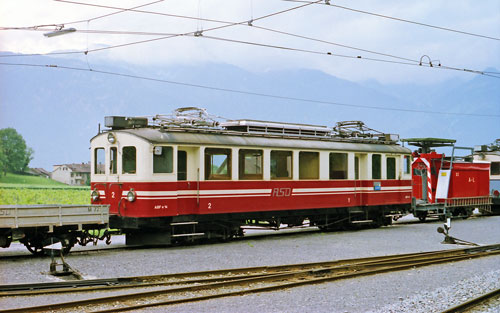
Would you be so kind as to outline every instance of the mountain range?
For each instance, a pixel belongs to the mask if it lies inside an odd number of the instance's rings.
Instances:
[[[231,65],[210,63],[206,64],[166,66],[134,65],[119,62],[87,63],[85,59],[57,58],[46,56],[27,56],[23,58],[2,58],[5,62],[60,66],[14,66],[0,65],[0,128],[13,127],[24,137],[28,145],[34,149],[35,157],[30,166],[51,169],[54,164],[87,162],[90,158],[89,141],[98,132],[99,124],[103,125],[105,115],[140,116],[171,113],[177,107],[193,106],[206,108],[209,113],[229,119],[251,119],[333,126],[339,121],[362,120],[368,127],[388,133],[400,134],[401,138],[418,137],[433,137],[457,139],[458,146],[469,146],[491,143],[500,136],[500,81],[494,78],[464,73],[464,78],[446,81],[436,84],[383,84],[376,81],[354,82],[338,78],[316,70],[301,69],[258,72],[251,72]],[[438,112],[442,113],[426,113],[413,111]]]

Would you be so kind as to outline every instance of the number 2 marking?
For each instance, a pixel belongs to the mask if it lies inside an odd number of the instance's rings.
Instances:
[[[112,192],[111,195],[114,200],[115,197],[115,192]]]
[[[208,209],[211,209],[212,204],[210,203],[208,203]]]

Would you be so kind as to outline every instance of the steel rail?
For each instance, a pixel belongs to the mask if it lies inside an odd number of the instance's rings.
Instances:
[[[478,257],[483,255],[465,256],[459,257],[454,257],[450,259],[444,258],[433,261],[424,261],[395,266],[388,264],[380,268],[376,267],[373,269],[354,271],[334,276],[328,276],[328,270],[314,271],[307,271],[296,273],[278,274],[273,277],[266,277],[267,280],[273,279],[279,281],[288,278],[291,282],[280,283],[273,285],[264,287],[248,288],[241,290],[195,297],[189,297],[172,300],[154,302],[146,304],[132,305],[124,307],[94,311],[99,313],[108,312],[119,312],[135,310],[149,307],[162,306],[192,302],[231,296],[263,292],[276,291],[280,291],[286,288],[296,287],[305,285],[316,284],[337,280],[396,271],[435,264],[464,260],[473,257]],[[256,283],[260,281],[251,279],[251,280],[234,281],[228,284],[219,283],[202,286],[198,286],[194,289],[184,290],[178,292],[211,289],[215,287],[226,287],[240,283],[246,283],[245,287],[249,283]],[[312,278],[306,279],[306,272],[312,277],[323,276],[327,277]],[[488,254],[500,254],[500,250],[493,252],[484,252]],[[163,294],[175,292],[170,290],[165,290]]]
[[[140,298],[162,296],[168,293],[174,293],[199,291],[239,285],[248,286],[243,290],[216,294],[212,295],[179,299],[166,301],[162,301],[144,305],[135,305],[119,308],[114,308],[110,311],[122,311],[138,309],[151,306],[157,306],[188,302],[239,294],[260,292],[293,287],[307,284],[311,284],[366,275],[402,270],[416,267],[474,258],[489,255],[500,254],[499,245],[480,248],[484,249],[471,248],[454,250],[456,255],[450,254],[450,250],[442,251],[441,256],[437,253],[426,253],[422,256],[413,258],[409,256],[404,257],[398,256],[384,260],[374,258],[370,261],[359,262],[354,264],[333,265],[325,268],[280,272],[259,277],[251,277],[229,281],[204,284],[178,288],[124,294],[116,296],[97,298],[32,307],[28,307],[2,311],[11,312],[53,310],[65,308],[81,309],[81,306],[92,304],[103,304],[118,301],[123,302]],[[280,281],[272,286],[248,288],[250,284]]]
[[[464,249],[456,249],[404,254],[329,261],[286,265],[243,268],[239,268],[182,273],[165,274],[144,276],[126,277],[73,281],[41,283],[4,285],[0,285],[0,296],[17,296],[41,294],[86,291],[93,291],[105,289],[119,289],[128,288],[166,285],[167,284],[187,284],[213,282],[225,280],[237,279],[241,277],[235,274],[242,274],[246,277],[254,277],[268,275],[272,273],[311,268],[339,266],[343,264],[348,264],[352,265],[369,262],[404,259],[436,255],[446,255],[460,253],[471,253],[471,248]],[[198,276],[219,276],[224,277],[214,278],[192,279]],[[483,246],[482,249],[493,249],[497,246]],[[172,281],[171,279],[190,278],[190,280]],[[161,282],[158,280],[170,280],[169,282]],[[234,275],[229,277],[228,274]],[[496,248],[500,249],[500,245]]]
[[[469,300],[460,304],[457,305],[449,308],[441,312],[442,313],[454,313],[463,312],[470,309],[487,302],[490,300],[500,296],[500,289],[497,289],[490,292]]]

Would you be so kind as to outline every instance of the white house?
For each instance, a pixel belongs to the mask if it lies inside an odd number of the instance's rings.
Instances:
[[[52,179],[69,185],[82,186],[87,185],[90,181],[90,163],[80,163],[78,164],[68,164],[54,165],[53,170],[51,174]]]

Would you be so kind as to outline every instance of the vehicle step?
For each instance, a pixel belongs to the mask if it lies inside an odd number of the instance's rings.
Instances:
[[[189,234],[175,234],[170,237],[182,237],[197,236],[203,236],[206,234],[204,233],[193,233]]]
[[[358,224],[369,223],[373,223],[373,220],[361,220],[357,221],[357,220],[355,221],[351,221],[352,224]]]
[[[191,221],[193,222],[182,222],[170,223],[171,226],[188,225],[195,225],[199,223],[195,221]]]

